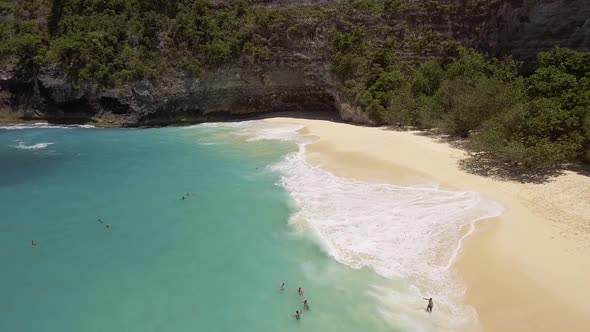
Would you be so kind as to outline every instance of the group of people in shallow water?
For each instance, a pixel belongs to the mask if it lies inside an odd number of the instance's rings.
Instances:
[[[311,310],[310,309],[309,303],[307,299],[306,299],[302,302],[303,304],[303,309],[307,311]],[[302,310],[296,310],[294,317],[299,320],[300,319],[302,314]],[[300,286],[297,291],[298,294],[302,296],[304,295],[304,291]],[[285,283],[283,282],[280,287],[281,292],[285,291]]]
[[[426,309],[427,312],[431,313],[434,305],[433,300],[432,298],[423,298],[424,300],[428,300],[428,303]],[[307,311],[309,311],[310,310],[309,303],[307,299],[306,299],[302,302],[303,304],[303,309]],[[299,320],[300,319],[303,312],[302,310],[296,310],[295,314],[292,316]],[[297,292],[300,296],[304,295],[304,291],[300,286],[297,291]],[[281,283],[280,289],[282,292],[285,291],[285,282]]]
[[[107,231],[111,230],[111,227],[108,223],[105,227],[105,228]],[[98,222],[101,224],[103,224],[103,222],[99,217]]]

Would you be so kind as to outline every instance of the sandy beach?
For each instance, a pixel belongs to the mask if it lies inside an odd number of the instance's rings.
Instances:
[[[475,191],[503,205],[506,211],[499,217],[478,223],[474,234],[467,238],[455,267],[467,285],[466,302],[476,308],[483,331],[590,331],[590,316],[587,312],[587,302],[590,296],[590,177],[568,172],[542,184],[526,184],[510,181],[502,181],[467,173],[459,168],[459,161],[466,157],[465,152],[435,138],[415,132],[356,126],[328,121],[287,118],[273,118],[264,121],[301,124],[305,126],[300,134],[316,136],[320,139],[307,147],[307,161],[342,177],[377,183],[410,184],[434,180],[447,189]]]

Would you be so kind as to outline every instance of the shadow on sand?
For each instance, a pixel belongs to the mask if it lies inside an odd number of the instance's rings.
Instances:
[[[515,164],[502,163],[488,158],[478,158],[474,155],[459,161],[459,168],[465,172],[491,178],[502,181],[515,181],[521,183],[527,183],[540,184],[548,182],[567,171],[571,171],[586,176],[590,176],[590,165],[575,164],[561,165],[550,168],[533,168]],[[454,148],[466,150],[467,139],[454,137],[444,134],[440,131],[435,129],[421,130],[414,128],[405,128],[393,127],[389,130],[406,131],[416,131],[417,135],[428,137],[438,142],[447,144]]]

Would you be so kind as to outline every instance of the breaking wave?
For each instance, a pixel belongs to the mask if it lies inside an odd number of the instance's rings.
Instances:
[[[19,142],[17,146],[11,146],[18,149],[31,150],[39,150],[47,148],[50,145],[55,144],[52,142],[48,142],[40,143],[32,145],[26,145],[22,142]]]
[[[37,129],[62,129],[83,128],[96,128],[91,125],[52,125],[45,123],[34,123],[32,124],[20,124],[0,126],[0,130],[14,130]]]

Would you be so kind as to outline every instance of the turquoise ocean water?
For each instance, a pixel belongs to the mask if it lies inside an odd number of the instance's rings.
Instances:
[[[203,127],[136,130],[73,128],[0,129],[0,265],[0,331],[22,332],[107,331],[257,331],[396,331],[383,316],[382,305],[374,298],[375,287],[391,283],[368,269],[354,270],[331,259],[316,241],[290,225],[289,218],[298,208],[283,188],[277,184],[281,175],[269,167],[297,149],[295,144],[283,141],[238,142],[223,138],[219,129]],[[291,316],[306,298],[312,309],[298,322]],[[295,294],[298,286],[305,288],[305,297]],[[279,291],[281,281],[288,285],[284,294]],[[180,198],[187,192],[192,194],[184,201]],[[104,224],[111,224],[112,230],[106,232]],[[39,243],[33,249],[31,239]]]

